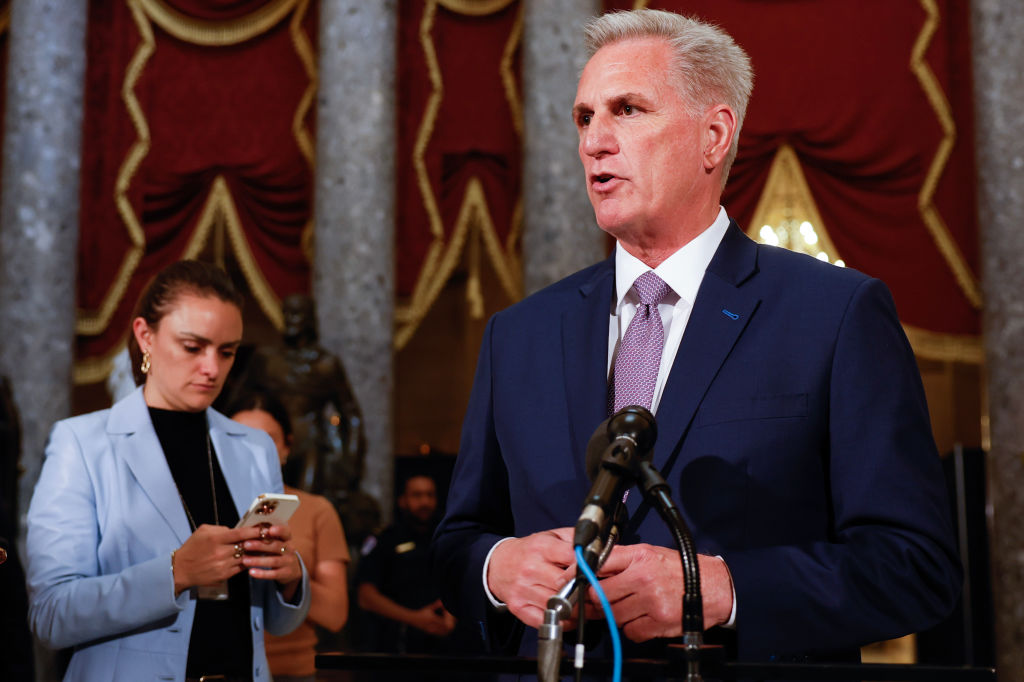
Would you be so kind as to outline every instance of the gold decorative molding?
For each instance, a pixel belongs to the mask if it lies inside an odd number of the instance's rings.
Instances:
[[[169,6],[162,0],[128,0],[137,2],[150,19],[168,33],[178,39],[193,44],[207,46],[224,46],[244,42],[264,33],[277,24],[294,9],[299,0],[272,0],[265,5],[249,14],[231,20],[213,21],[193,18],[181,13]]]
[[[495,13],[504,9],[516,0],[437,0],[438,4],[450,11],[460,14],[472,16],[484,16]]]
[[[515,80],[513,59],[521,40],[524,22],[524,10],[522,6],[517,14],[511,31],[503,52],[499,70],[504,91],[512,116],[513,124],[518,135],[522,138],[523,132],[523,108]]]
[[[122,85],[122,98],[136,133],[136,139],[121,165],[115,181],[114,202],[128,235],[131,246],[125,254],[111,287],[104,296],[97,311],[79,310],[75,333],[82,335],[97,335],[106,329],[143,255],[146,241],[143,229],[127,196],[128,189],[140,164],[148,153],[151,140],[148,124],[134,90],[136,84],[148,60],[155,51],[155,40],[151,26],[138,0],[128,0],[128,5],[140,35],[140,43],[128,65]]]
[[[306,124],[306,117],[315,100],[319,82],[319,78],[316,59],[312,45],[301,25],[308,9],[308,0],[300,0],[292,17],[290,25],[290,33],[293,46],[301,62],[309,80],[307,87],[301,98],[292,121],[292,132],[300,151],[306,159],[312,174],[315,169],[315,147],[313,135]],[[302,231],[300,239],[300,247],[308,262],[312,263],[314,259],[314,221],[312,207],[309,218]]]
[[[961,362],[975,364],[984,364],[985,356],[982,339],[977,336],[939,333],[904,324],[903,327],[914,352],[918,357],[932,360]]]
[[[405,346],[414,334],[418,325],[440,293],[451,273],[459,263],[469,238],[474,238],[469,255],[470,270],[467,296],[471,311],[478,316],[483,316],[483,302],[479,280],[479,256],[474,257],[473,249],[479,249],[474,240],[480,240],[503,288],[514,299],[521,297],[521,277],[505,263],[503,248],[497,237],[481,181],[476,176],[468,181],[454,229],[447,245],[435,244],[431,249],[428,262],[424,263],[414,294],[415,303],[396,311],[396,320],[399,324],[395,339],[395,348],[399,350]]]
[[[783,144],[778,149],[772,162],[764,187],[746,231],[753,240],[761,241],[759,231],[763,225],[776,226],[783,220],[806,220],[812,224],[818,237],[818,248],[827,255],[830,263],[842,258],[830,237],[807,182],[795,150],[788,144]]]
[[[283,317],[280,301],[265,278],[254,257],[247,240],[232,195],[225,179],[222,175],[218,175],[214,180],[183,256],[184,259],[197,258],[209,239],[213,228],[222,220],[228,235],[232,251],[238,260],[248,285],[264,313],[277,329],[283,329]]]
[[[968,301],[977,309],[981,309],[983,301],[980,285],[968,266],[933,201],[936,188],[952,152],[956,138],[956,128],[948,100],[925,58],[927,50],[939,24],[939,10],[934,0],[918,0],[926,15],[926,19],[912,49],[910,64],[910,69],[918,80],[942,128],[943,136],[937,148],[918,196],[918,208],[926,227]]]
[[[75,385],[81,385],[97,383],[104,381],[108,378],[113,368],[115,358],[125,347],[127,336],[127,331],[120,341],[103,355],[76,360],[72,369],[72,380]]]
[[[444,86],[431,33],[439,4],[444,6],[444,0],[431,0],[425,7],[419,30],[419,36],[432,89],[417,134],[413,152],[413,162],[418,186],[428,220],[432,241],[423,260],[409,303],[396,308],[395,316],[397,327],[394,344],[397,351],[402,349],[412,337],[459,262],[469,235],[478,236],[504,290],[514,300],[522,296],[522,284],[518,259],[510,254],[521,229],[522,212],[520,196],[513,212],[513,223],[505,245],[499,241],[480,178],[473,176],[466,184],[459,212],[449,238],[445,244],[444,225],[426,166],[426,151],[434,132],[438,114],[444,95]],[[518,134],[522,129],[522,110],[512,71],[512,57],[522,33],[523,10],[520,6],[515,23],[504,48],[498,75],[505,89],[506,98]],[[471,250],[479,247],[473,242],[469,255],[470,270],[467,291],[471,313],[483,315],[483,302],[479,276],[480,258]],[[502,9],[510,3],[506,2],[495,10]]]
[[[147,119],[135,92],[135,86],[157,46],[151,23],[156,23],[173,35],[161,21],[167,22],[167,12],[175,12],[158,0],[126,0],[140,35],[140,43],[128,65],[122,87],[122,99],[136,133],[136,139],[121,165],[115,183],[114,201],[129,237],[131,245],[124,257],[111,287],[104,296],[97,311],[79,310],[76,326],[76,334],[94,336],[105,331],[122,299],[145,250],[146,240],[142,226],[128,197],[128,191],[140,165],[150,150],[151,138]],[[305,118],[315,98],[318,76],[312,47],[301,26],[308,7],[308,0],[277,0],[234,22],[215,22],[232,31],[232,42],[195,42],[202,45],[225,45],[241,42],[233,39],[256,26],[262,27],[262,32],[244,33],[246,41],[275,26],[290,11],[294,11],[290,25],[292,44],[310,80],[293,117],[292,132],[298,147],[312,170],[314,161],[314,145]],[[242,232],[240,220],[225,180],[219,175],[212,185],[205,205],[183,257],[199,254],[210,232],[211,224],[219,214],[227,221],[232,248],[258,301],[272,323],[281,328],[283,321],[279,302],[257,266]],[[301,235],[304,246],[309,243],[313,230],[311,216]]]

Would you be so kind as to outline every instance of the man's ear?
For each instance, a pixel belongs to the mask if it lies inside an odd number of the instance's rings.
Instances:
[[[721,166],[728,154],[736,131],[736,116],[732,109],[726,104],[720,104],[710,108],[705,117],[705,137],[702,162],[706,171],[710,172]]]

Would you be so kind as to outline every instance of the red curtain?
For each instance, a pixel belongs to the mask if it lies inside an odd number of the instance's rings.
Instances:
[[[128,0],[90,5],[80,236],[78,370],[91,377],[125,336],[131,306],[150,275],[206,241],[212,189],[217,206],[235,211],[242,245],[231,244],[256,283],[264,282],[270,299],[309,288],[309,265],[304,246],[311,218],[313,113],[308,101],[316,32],[315,4],[297,0]],[[757,81],[724,202],[732,215],[748,227],[776,150],[785,143],[794,148],[828,233],[846,264],[884,279],[893,291],[904,323],[933,334],[967,339],[980,333],[980,308],[968,8],[955,0],[861,0],[674,0],[650,5],[696,15],[723,25],[752,56]],[[486,2],[486,11],[472,14],[458,2],[399,2],[397,274],[399,334],[410,335],[474,239],[511,298],[517,297],[521,189],[520,0]],[[201,31],[279,18],[266,30],[229,45],[208,45],[164,29],[141,8],[159,6]],[[608,2],[609,8],[633,6],[631,2]]]
[[[280,296],[309,290],[309,263],[302,243],[312,215],[312,90],[315,80],[316,11],[304,1],[261,0],[212,2],[152,0],[144,2],[90,2],[78,279],[79,315],[76,374],[81,382],[102,379],[104,361],[125,338],[131,308],[148,279],[165,265],[202,249],[211,236],[212,215],[202,210],[218,208],[230,234],[225,236],[265,311],[272,318]],[[160,26],[171,20],[146,12],[144,5],[170,13],[177,36]],[[207,44],[212,36],[237,41],[227,45]]]
[[[973,144],[972,93],[968,4],[952,0],[893,1],[889,0],[678,0],[648,3],[652,8],[667,9],[709,20],[725,28],[750,55],[755,69],[755,88],[740,139],[740,150],[722,203],[747,228],[777,149],[787,143],[795,149],[818,209],[835,246],[847,265],[883,279],[892,289],[903,323],[939,335],[980,335],[980,294]],[[609,3],[619,8],[632,3]]]
[[[522,11],[520,1],[476,3],[482,10],[476,14],[451,8],[461,3],[405,2],[399,4],[397,216],[397,292],[399,296],[399,339],[408,338],[461,258],[466,239],[480,239],[511,301],[519,297],[518,229],[517,207],[521,197],[521,113],[519,51]],[[474,184],[482,190],[482,196],[472,193]]]

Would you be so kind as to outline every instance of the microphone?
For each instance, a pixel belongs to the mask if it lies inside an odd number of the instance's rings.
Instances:
[[[640,406],[630,406],[622,409],[598,428],[588,445],[587,460],[588,474],[594,482],[584,504],[583,509],[575,528],[573,545],[586,547],[605,533],[626,488],[631,485],[637,474],[640,464],[649,458],[657,435],[655,419],[648,410]]]

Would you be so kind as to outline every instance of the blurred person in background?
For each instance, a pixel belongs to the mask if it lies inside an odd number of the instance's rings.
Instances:
[[[332,632],[338,632],[348,619],[347,567],[350,557],[341,522],[332,504],[325,498],[285,485],[285,492],[299,496],[300,505],[288,523],[292,531],[291,543],[304,558],[309,571],[311,597],[308,617],[296,630],[285,636],[266,635],[266,653],[275,682],[313,682],[315,678],[315,651],[317,636],[314,625],[318,625]],[[290,453],[292,430],[288,413],[281,403],[270,394],[252,393],[241,398],[229,411],[235,421],[268,432],[275,445],[282,468]]]
[[[397,521],[381,532],[375,542],[371,541],[359,565],[356,582],[359,608],[378,616],[371,625],[372,635],[368,636],[367,647],[374,651],[400,653],[438,653],[446,650],[445,638],[455,629],[456,619],[441,605],[439,591],[431,579],[430,556],[430,541],[437,524],[438,499],[435,481],[427,475],[412,475],[406,479],[397,502],[399,513]]]

